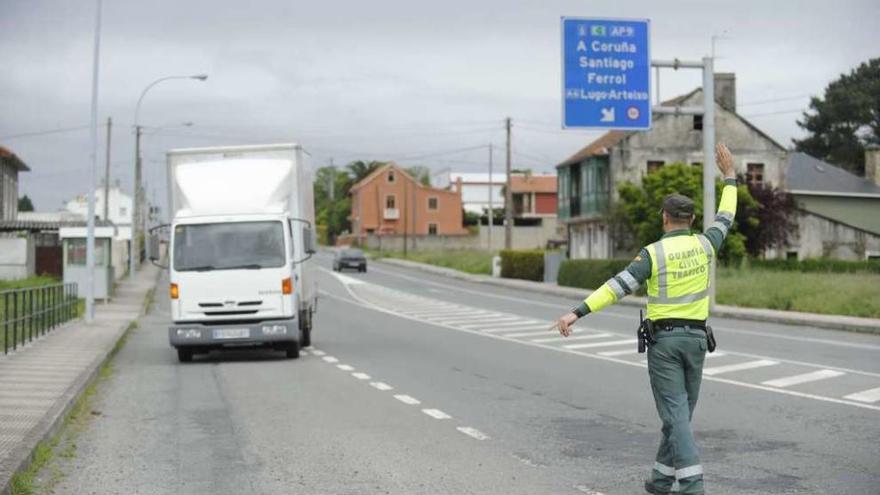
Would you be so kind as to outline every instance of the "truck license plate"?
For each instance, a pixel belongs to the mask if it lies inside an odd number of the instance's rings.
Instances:
[[[245,338],[249,337],[249,328],[233,328],[229,329],[213,329],[213,337],[216,339],[226,339]]]

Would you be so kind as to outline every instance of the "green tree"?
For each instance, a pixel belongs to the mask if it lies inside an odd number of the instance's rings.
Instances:
[[[326,241],[331,244],[335,242],[336,237],[340,234],[351,229],[350,218],[351,201],[348,195],[350,189],[354,182],[346,170],[338,170],[333,167],[321,167],[315,172],[314,195],[316,214],[316,222],[326,233]],[[331,201],[330,196],[331,187],[333,192]]]
[[[385,165],[387,162],[358,160],[349,163],[347,167],[351,174],[354,183],[358,182],[380,167]]]
[[[425,186],[431,187],[431,171],[428,167],[422,166],[413,166],[405,169],[407,173],[411,176],[418,182]]]
[[[34,206],[31,199],[25,194],[18,200],[18,211],[23,212],[34,212]]]
[[[702,230],[702,170],[698,167],[682,164],[667,165],[643,178],[641,186],[628,182],[620,185],[618,189],[620,197],[618,208],[619,214],[631,230],[635,243],[639,246],[647,245],[659,239],[663,235],[661,208],[662,201],[668,194],[679,193],[689,197],[695,201],[696,219],[693,226],[693,230]],[[739,232],[739,224],[746,222],[754,222],[754,217],[738,214],[718,257],[726,262],[738,262],[746,255],[745,236]],[[757,208],[757,204],[743,184],[738,189],[738,211],[742,212]],[[720,180],[716,184],[716,199],[721,193],[722,184]]]
[[[810,103],[810,108],[797,123],[809,134],[804,139],[792,141],[796,149],[841,167],[859,175],[864,175],[864,151],[868,144],[880,144],[880,58],[873,58],[826,86],[823,98],[813,97]]]

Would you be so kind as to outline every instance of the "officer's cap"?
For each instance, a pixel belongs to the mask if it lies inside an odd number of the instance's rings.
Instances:
[[[662,205],[662,210],[666,212],[670,217],[677,219],[689,219],[694,215],[695,211],[694,202],[689,198],[680,194],[670,194],[664,198]]]

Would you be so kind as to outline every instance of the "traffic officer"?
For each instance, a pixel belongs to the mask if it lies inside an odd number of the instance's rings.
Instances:
[[[695,214],[693,200],[679,194],[671,194],[663,200],[662,209],[664,235],[657,241],[645,247],[627,267],[596,290],[578,307],[558,319],[557,326],[563,336],[570,336],[571,326],[578,318],[612,305],[647,282],[647,316],[654,324],[656,343],[648,348],[648,371],[656,408],[662,422],[662,437],[650,479],[645,482],[646,491],[653,494],[703,494],[703,471],[690,423],[698,398],[707,343],[706,322],[708,316],[710,273],[713,262],[733,222],[737,200],[737,191],[733,158],[725,145],[716,146],[716,161],[725,181],[716,219],[702,234],[690,231]]]

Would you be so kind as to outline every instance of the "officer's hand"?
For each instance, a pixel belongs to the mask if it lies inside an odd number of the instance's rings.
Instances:
[[[559,330],[560,334],[566,337],[570,336],[572,332],[572,325],[577,321],[578,317],[573,312],[569,312],[558,319],[554,326]]]
[[[716,145],[716,163],[724,178],[736,178],[733,156],[725,144],[720,143]]]

